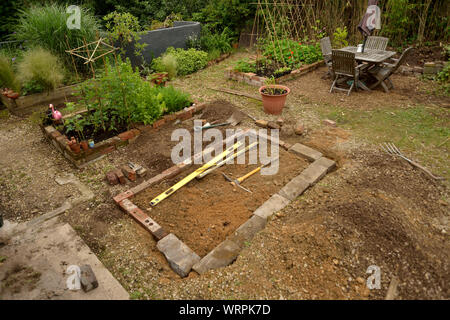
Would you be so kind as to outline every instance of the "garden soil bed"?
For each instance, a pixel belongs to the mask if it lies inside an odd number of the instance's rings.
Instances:
[[[179,143],[179,141],[171,141],[171,135],[175,129],[188,129],[193,136],[193,123],[195,119],[203,119],[210,123],[216,121],[222,123],[230,117],[236,109],[231,103],[223,100],[219,100],[206,104],[202,112],[191,119],[186,120],[177,124],[167,125],[154,130],[151,126],[140,127],[142,133],[137,139],[135,143],[127,146],[127,153],[132,154],[140,160],[140,164],[146,167],[149,171],[149,176],[155,175],[173,166],[174,165],[171,159],[171,152],[173,147]],[[224,132],[227,128],[231,128],[231,126],[217,127]],[[209,144],[209,141],[203,145]]]
[[[154,207],[150,208],[150,201],[161,193],[199,167],[198,166],[173,179],[166,180],[155,186],[148,188],[134,197],[132,201],[163,227],[168,233],[173,233],[189,246],[194,252],[203,257],[223,241],[241,225],[249,219],[254,211],[292,179],[299,174],[308,166],[308,162],[284,150],[280,150],[280,162],[278,175],[263,176],[259,173],[252,176],[242,184],[245,188],[252,190],[251,194],[238,187],[234,187],[223,178],[222,172],[226,173],[229,177],[238,178],[257,168],[260,165],[227,165],[200,180],[194,180],[171,196]]]

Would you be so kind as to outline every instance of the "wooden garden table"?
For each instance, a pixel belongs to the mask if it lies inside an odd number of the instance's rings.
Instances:
[[[396,52],[392,51],[377,50],[369,49],[365,49],[365,53],[358,53],[357,51],[357,47],[349,46],[339,50],[355,53],[355,59],[359,61],[365,62],[369,64],[378,64],[382,63],[396,54]]]
[[[357,47],[349,46],[341,49],[340,50],[352,53],[355,53],[355,59],[358,61],[367,63],[367,67],[362,70],[366,70],[370,69],[373,65],[377,65],[382,63],[391,58],[397,53],[393,51],[378,50],[370,49],[365,49],[364,53],[357,53]],[[365,90],[370,91],[370,89],[365,85],[361,83],[360,86]]]

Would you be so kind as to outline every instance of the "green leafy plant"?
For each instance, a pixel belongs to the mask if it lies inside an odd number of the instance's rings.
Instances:
[[[153,68],[158,72],[166,72],[168,75],[170,79],[174,79],[177,75],[177,69],[178,65],[176,56],[174,54],[168,53],[163,55],[163,56],[159,58],[154,60]]]
[[[181,49],[174,49],[173,47],[169,47],[163,56],[153,60],[153,65],[155,70],[159,71],[159,70],[167,72],[165,70],[161,70],[162,63],[162,59],[167,55],[171,55],[175,58],[177,65],[177,74],[182,76],[190,74],[202,69],[207,66],[208,62],[208,53],[198,50],[192,48],[187,50]]]
[[[17,92],[20,92],[20,83],[16,76],[16,74],[14,71],[12,64],[12,59],[2,54],[0,54],[0,88],[7,88],[12,89]]]
[[[66,24],[70,14],[66,12],[66,6],[55,4],[46,4],[44,5],[33,5],[27,8],[22,11],[15,30],[14,39],[28,41],[30,44],[39,46],[50,51],[55,54],[67,64],[72,66],[72,61],[70,55],[66,54],[66,50],[76,48],[82,46],[84,42],[88,43],[94,41],[100,29],[98,21],[90,11],[82,7],[80,29],[69,29]],[[81,60],[76,60],[81,70],[88,70]]]
[[[77,115],[73,117],[68,119],[64,119],[64,124],[68,132],[69,131],[74,131],[78,133],[78,136],[82,139],[80,140],[85,140],[84,129],[89,123],[89,122],[86,118],[81,116],[82,115]]]
[[[238,60],[235,65],[234,68],[234,70],[241,72],[248,73],[256,73],[256,62],[247,60]]]
[[[345,26],[342,28],[338,27],[333,34],[333,46],[336,48],[342,48],[348,46],[348,41],[346,40],[348,36],[348,34],[347,27]]]
[[[275,62],[285,67],[296,68],[300,67],[303,63],[310,64],[319,61],[322,57],[320,46],[318,43],[310,44],[305,44],[305,43],[287,39],[273,41],[263,41],[260,45],[264,57]]]
[[[155,89],[158,93],[162,94],[162,98],[165,104],[167,112],[171,113],[179,111],[185,108],[190,106],[192,102],[189,94],[183,92],[178,90],[171,86],[166,87],[160,87]]]
[[[171,14],[166,17],[164,21],[154,20],[152,22],[150,28],[150,30],[154,30],[164,28],[173,27],[175,21],[182,21],[183,19],[181,14],[172,12]]]
[[[189,37],[187,44],[188,48],[192,48],[203,51],[208,52],[208,58],[210,61],[219,58],[221,54],[228,53],[232,51],[231,41],[233,40],[232,33],[229,28],[225,28],[221,33],[212,33],[208,27],[203,27],[202,32],[200,38],[196,37]]]
[[[24,83],[22,87],[22,95],[28,95],[32,94],[39,93],[43,92],[45,90],[41,83],[35,80],[31,80],[29,81]]]
[[[125,47],[133,43],[135,50],[135,55],[140,56],[143,50],[147,44],[139,43],[140,37],[143,33],[141,26],[140,26],[138,18],[127,12],[122,13],[115,11],[104,16],[103,20],[106,21],[106,27],[112,40],[115,42],[117,41],[121,44],[122,48],[122,53],[124,53]]]
[[[63,83],[64,75],[64,68],[57,56],[46,50],[38,47],[31,49],[25,53],[22,60],[18,65],[18,69],[19,79],[24,83],[32,81],[34,86],[40,86],[45,90],[51,90],[56,88]]]
[[[97,132],[110,132],[117,133],[125,129],[129,129],[133,123],[139,123],[150,124],[159,119],[164,113],[177,111],[191,104],[191,100],[188,95],[171,87],[166,88],[152,85],[146,81],[142,80],[138,71],[134,71],[129,60],[123,61],[119,57],[115,63],[110,63],[107,58],[105,69],[94,78],[86,81],[79,85],[78,92],[81,100],[77,103],[87,109],[87,113],[65,120],[65,127],[66,133],[76,133],[80,139],[89,139]],[[86,131],[91,132],[86,135]]]

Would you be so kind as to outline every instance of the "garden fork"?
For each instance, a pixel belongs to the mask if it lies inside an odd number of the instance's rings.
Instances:
[[[392,143],[384,143],[384,146],[382,143],[381,148],[387,153],[392,155],[401,157],[415,167],[416,167],[422,170],[435,180],[441,180],[445,179],[442,177],[438,177],[432,174],[428,169],[413,161],[404,156],[400,150]]]

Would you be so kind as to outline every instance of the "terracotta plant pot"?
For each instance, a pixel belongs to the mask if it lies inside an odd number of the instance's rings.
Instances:
[[[71,144],[70,147],[73,152],[77,154],[80,153],[81,149],[80,148],[80,144],[76,143],[75,144]]]
[[[19,93],[13,92],[9,94],[8,93],[7,97],[13,99],[17,99],[19,97]]]
[[[232,45],[233,49],[238,49],[239,47],[239,43],[233,43]]]
[[[85,141],[81,141],[80,144],[83,150],[86,151],[90,148],[89,147],[88,142],[84,140]]]
[[[287,96],[290,92],[290,90],[288,87],[280,85],[268,85],[260,87],[259,91],[262,97],[264,111],[269,114],[277,115],[281,114],[285,104]],[[287,91],[284,94],[274,95],[262,92],[267,88],[279,89]]]

